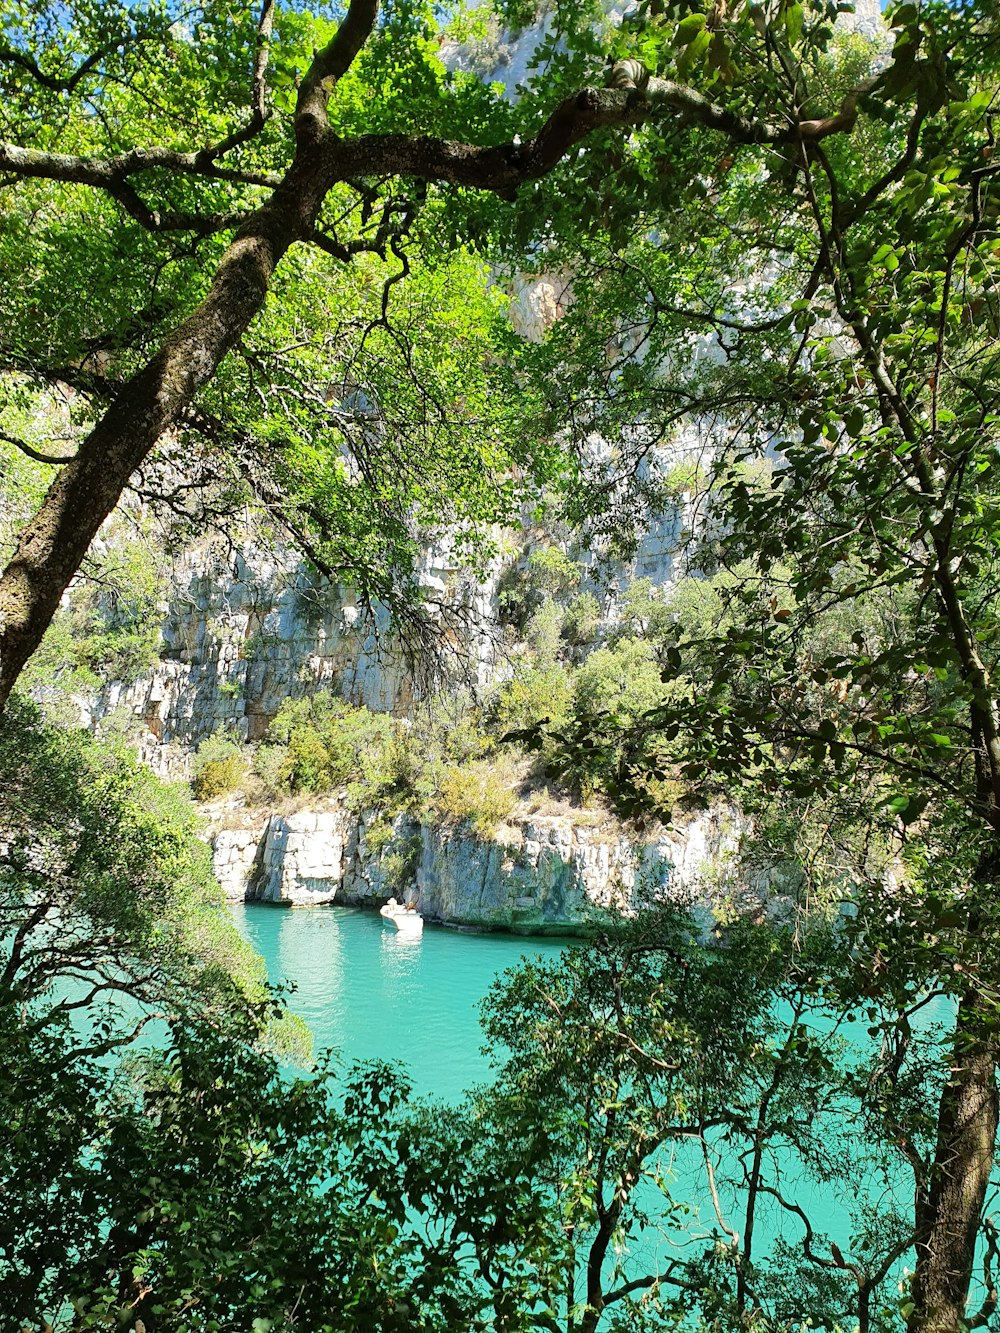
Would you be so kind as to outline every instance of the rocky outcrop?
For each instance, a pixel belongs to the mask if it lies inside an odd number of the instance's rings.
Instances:
[[[385,618],[373,625],[348,591],[318,583],[292,553],[257,549],[249,542],[236,554],[203,542],[176,557],[170,597],[164,607],[159,660],[136,681],[110,681],[90,698],[77,698],[82,725],[98,728],[117,714],[142,724],[137,746],[142,760],[167,779],[189,779],[191,753],[200,742],[219,731],[248,744],[260,741],[284,700],[331,688],[352,704],[404,716],[420,691],[406,656]],[[444,539],[424,551],[419,580],[436,602],[461,609],[462,642],[443,641],[439,675],[422,687],[446,685],[449,659],[461,681],[481,688],[511,670],[505,649],[500,650],[498,593],[504,569],[528,569],[531,553],[552,543],[545,530],[530,528],[521,535],[522,546],[514,558],[498,556],[491,574],[475,583]],[[617,621],[620,595],[634,578],[648,578],[658,589],[669,585],[682,572],[681,535],[691,520],[692,498],[683,494],[646,519],[629,563],[609,560],[597,538],[573,553],[581,568],[581,588],[598,592],[603,611],[595,642]],[[665,474],[692,451],[687,438],[646,465]],[[593,441],[594,464],[600,466],[603,442]]]
[[[499,829],[496,839],[482,840],[466,828],[419,827],[398,818],[386,836],[384,821],[375,813],[353,814],[341,800],[316,809],[271,815],[263,826],[219,830],[212,841],[217,873],[228,897],[288,905],[309,905],[332,902],[375,907],[394,894],[414,904],[426,919],[463,927],[533,933],[583,931],[596,914],[609,909],[631,911],[644,903],[673,901],[690,904],[718,899],[726,863],[735,857],[744,829],[726,812],[707,813],[645,842],[629,836],[612,820],[588,822],[586,812],[551,815],[526,814]],[[741,893],[764,896],[767,885],[744,886]],[[368,835],[377,822],[383,833],[374,847]]]
[[[333,901],[342,885],[352,838],[356,830],[356,822],[341,808],[323,810],[308,810],[288,815],[275,815],[270,818],[248,874],[246,895],[249,900],[297,905],[314,905]]]
[[[425,829],[423,853],[416,878],[416,898],[421,911],[428,917],[462,925],[538,933],[579,930],[601,909],[629,910],[641,895],[659,896],[672,879],[672,865],[656,844],[638,845],[611,830],[606,831],[556,820],[533,819],[503,831],[502,840],[483,842],[462,832]]]
[[[93,699],[80,701],[85,725],[96,725],[118,711],[142,721],[141,758],[162,776],[173,778],[189,776],[190,751],[203,739],[221,730],[246,743],[260,740],[283,701],[333,686],[349,702],[383,712],[404,713],[414,700],[415,686],[410,666],[384,615],[373,624],[349,591],[318,583],[292,552],[267,552],[250,545],[232,555],[205,543],[185,551],[176,561],[171,594],[162,622],[160,660],[136,682],[109,682]],[[495,577],[473,584],[444,541],[425,548],[419,581],[437,601],[461,606],[465,628],[462,671],[473,680],[490,672],[494,647]]]
[[[247,898],[249,885],[251,881],[268,823],[251,827],[225,828],[218,830],[212,838],[212,852],[215,875],[227,899],[240,902]]]

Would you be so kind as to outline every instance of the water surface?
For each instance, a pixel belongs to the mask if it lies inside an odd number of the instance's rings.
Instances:
[[[259,904],[238,904],[233,907],[240,930],[264,957],[271,982],[293,982],[298,989],[290,996],[290,1007],[305,1019],[313,1034],[316,1049],[336,1048],[349,1060],[379,1059],[404,1063],[418,1093],[456,1101],[472,1086],[489,1078],[490,1068],[482,1049],[478,1007],[495,977],[530,956],[554,957],[571,941],[464,932],[428,926],[417,939],[404,937],[374,912],[344,907],[285,909]]]
[[[405,1064],[417,1094],[458,1101],[468,1089],[491,1078],[491,1067],[483,1051],[478,1006],[496,977],[528,956],[555,957],[573,941],[471,933],[428,926],[417,939],[401,936],[375,912],[336,906],[298,909],[248,904],[233,907],[238,926],[264,958],[272,983],[294,982],[290,1005],[310,1026],[317,1050],[334,1047],[348,1060],[380,1059]],[[784,1186],[806,1209],[817,1232],[826,1232],[844,1246],[850,1241],[852,1209],[868,1195],[885,1203],[895,1193],[903,1200],[912,1188],[898,1162],[888,1178],[857,1178],[847,1196],[837,1187],[804,1178],[795,1163],[786,1159],[782,1173]],[[701,1153],[688,1140],[668,1146],[661,1161],[673,1193],[691,1204],[691,1232],[706,1236],[717,1229],[703,1173]],[[758,1234],[765,1250],[780,1236],[796,1246],[803,1231],[798,1220],[764,1197],[759,1201]],[[655,1227],[630,1245],[632,1262],[659,1263],[668,1259],[683,1234]],[[832,1116],[829,1125],[831,1139],[849,1153],[852,1138],[865,1133],[860,1125]],[[839,1029],[851,1044],[866,1045],[865,1024],[858,1022]],[[740,1226],[741,1198],[723,1189],[724,1211]],[[651,1184],[640,1191],[654,1215],[663,1207]],[[946,1003],[933,1006],[938,1021],[947,1017]],[[920,1018],[929,1022],[930,1008]]]

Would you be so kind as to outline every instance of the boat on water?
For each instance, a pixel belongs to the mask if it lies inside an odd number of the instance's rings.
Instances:
[[[392,922],[400,933],[410,935],[422,933],[423,919],[414,907],[408,907],[400,903],[393,897],[384,905],[380,909],[380,915],[386,920]]]

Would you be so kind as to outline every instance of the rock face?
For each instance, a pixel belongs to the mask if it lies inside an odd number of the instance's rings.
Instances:
[[[273,815],[268,821],[261,840],[256,848],[245,879],[245,895],[249,900],[296,905],[314,905],[333,901],[343,881],[350,841],[355,832],[355,822],[339,808],[320,810],[309,810],[287,815]]]
[[[584,823],[585,814],[549,816],[527,814],[502,828],[494,840],[484,841],[465,829],[418,827],[397,820],[388,843],[383,836],[374,850],[366,837],[377,816],[352,814],[342,802],[330,802],[323,808],[272,816],[261,826],[220,830],[212,841],[217,874],[229,898],[289,905],[310,905],[329,902],[376,907],[395,894],[414,904],[426,919],[460,927],[533,933],[577,933],[603,909],[631,910],[648,901],[706,902],[718,900],[721,868],[735,855],[744,829],[727,814],[718,811],[698,816],[680,830],[668,830],[649,842],[630,840],[614,822]],[[398,847],[419,839],[409,875],[401,881]],[[390,878],[389,857],[396,857]]]
[[[420,692],[410,664],[384,619],[372,626],[349,592],[316,583],[293,553],[256,550],[250,542],[234,555],[202,542],[176,558],[171,594],[162,620],[160,658],[148,672],[132,683],[110,681],[95,696],[79,700],[82,724],[97,727],[117,712],[143,723],[139,755],[158,775],[171,779],[189,778],[191,752],[202,740],[220,731],[242,742],[259,742],[284,700],[331,688],[352,704],[404,716]],[[506,570],[527,567],[532,552],[552,543],[543,528],[522,532],[518,555],[497,557],[492,571],[475,583],[444,540],[425,549],[419,579],[436,601],[462,608],[461,643],[442,642],[444,672],[433,684],[444,685],[450,652],[460,679],[481,688],[510,670],[501,642],[498,593]],[[618,620],[618,598],[633,578],[648,578],[655,587],[665,588],[683,572],[680,539],[693,514],[690,497],[684,494],[647,519],[628,564],[608,560],[597,541],[577,553],[583,587],[598,592],[604,608],[598,636]],[[692,452],[692,441],[685,440],[648,465],[665,471]],[[598,462],[602,444],[591,443]]]
[[[871,39],[884,39],[887,33],[886,22],[882,12],[881,0],[854,0],[854,10],[852,14],[843,14],[838,17],[838,24],[846,29],[856,31]]]
[[[145,722],[146,736],[140,748],[143,760],[164,777],[187,777],[190,751],[207,736],[221,730],[242,741],[259,741],[283,701],[332,686],[349,702],[379,711],[403,713],[413,701],[415,686],[407,661],[384,620],[373,625],[360,611],[353,596],[337,588],[319,587],[292,553],[267,553],[248,545],[234,556],[204,545],[185,550],[176,563],[171,600],[164,610],[160,662],[134,683],[111,682],[84,706],[83,722],[94,725],[119,709]],[[457,567],[445,542],[425,550],[420,580],[438,598],[463,605],[469,630],[463,646],[473,659],[463,662],[463,671],[486,675],[492,664],[496,577],[473,585]]]
[[[241,901],[247,897],[248,886],[253,873],[267,824],[255,827],[218,830],[212,841],[213,863],[215,874],[227,899]]]

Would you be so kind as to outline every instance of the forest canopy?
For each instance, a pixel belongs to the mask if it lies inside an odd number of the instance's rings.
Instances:
[[[820,913],[781,932],[737,923],[707,945],[674,919],[604,937],[552,973],[526,972],[497,991],[487,1026],[510,1053],[495,1094],[464,1109],[473,1127],[434,1113],[395,1120],[406,1090],[385,1070],[357,1076],[336,1112],[318,1084],[295,1084],[271,1115],[248,1091],[282,1082],[259,1048],[270,1002],[212,962],[214,906],[182,811],[122,758],[49,731],[12,695],[2,736],[8,787],[2,888],[11,926],[2,1016],[28,1111],[17,1147],[30,1167],[45,1155],[36,1070],[71,1070],[64,1158],[78,1249],[66,1271],[54,1264],[55,1216],[32,1263],[32,1301],[78,1301],[70,1327],[156,1326],[214,1299],[223,1329],[254,1299],[266,1326],[293,1327],[299,1291],[315,1301],[316,1326],[453,1327],[456,1319],[505,1328],[672,1327],[694,1308],[703,1328],[849,1327],[956,1333],[997,1319],[995,1188],[1000,937],[1000,704],[997,692],[997,215],[995,133],[1000,37],[994,5],[893,4],[867,37],[826,3],[640,3],[610,17],[596,4],[522,4],[472,10],[366,0],[315,12],[266,0],[260,6],[5,5],[0,22],[0,442],[17,497],[0,586],[0,700],[5,701],[126,487],[194,530],[253,500],[324,573],[425,629],[413,564],[423,533],[449,529],[470,561],[490,552],[498,524],[545,498],[591,538],[627,548],[643,505],[653,512],[679,483],[659,462],[678,450],[698,508],[684,585],[667,605],[636,604],[628,706],[613,706],[591,666],[559,720],[512,700],[552,772],[601,790],[629,817],[738,794],[777,848],[796,857]],[[740,1234],[645,1280],[614,1270],[614,1245],[643,1206],[635,1187],[666,1142],[739,1138],[748,1194],[794,1213],[766,1166],[797,1152],[832,1187],[844,1170],[808,1132],[814,1117],[848,1107],[858,1134],[908,1179],[906,1207],[861,1221],[849,1246],[816,1237],[808,1220],[784,1271],[753,1252],[753,1205]],[[66,965],[169,1008],[169,1050],[123,1091],[91,1049],[77,1050],[67,1013],[45,1010],[54,920],[79,920],[92,954]],[[240,1231],[225,1203],[229,1188],[261,1188],[321,1271],[320,1281]],[[506,311],[515,274],[559,273],[570,296],[536,342],[517,337]],[[819,1007],[841,1025],[868,1014],[871,1057],[854,1061],[810,1036],[803,1015]],[[536,42],[517,95],[487,79],[503,37],[526,27]],[[356,1259],[343,1305],[322,1281],[323,1227]],[[194,1145],[218,1190],[192,1198],[176,1145]],[[137,1216],[119,1213],[146,1155],[163,1167]],[[179,1216],[219,1249],[208,1266],[170,1232]],[[933,999],[947,1020],[932,1052],[918,1016]],[[277,1287],[225,1262],[242,1244]],[[41,970],[38,991],[22,993],[29,944]],[[233,1042],[216,1014],[219,990],[231,996]],[[585,1271],[586,1296],[575,1304],[560,1284]],[[14,1194],[10,1245],[32,1201]],[[426,1244],[403,1224],[427,1206]],[[371,1204],[362,1236],[350,1204],[358,1194]],[[387,1135],[407,1171],[385,1174]],[[47,774],[59,778],[52,807],[38,795]],[[475,1255],[477,1283],[450,1260]],[[374,1236],[393,1259],[382,1282]]]
[[[647,204],[663,201],[666,170],[704,193],[703,141],[794,153],[852,130],[862,97],[875,94],[868,71],[836,88],[824,74],[803,103],[804,78],[822,63],[837,9],[779,5],[770,26],[753,5],[725,6],[703,19],[654,4],[615,28],[597,6],[554,6],[520,97],[440,58],[443,15],[430,5],[355,0],[339,21],[272,2],[233,16],[218,6],[7,8],[0,57],[3,81],[4,267],[24,278],[5,287],[3,362],[14,419],[4,435],[59,467],[40,509],[25,521],[0,585],[0,676],[4,697],[42,636],[63,592],[126,484],[148,481],[178,442],[190,476],[224,467],[278,515],[318,566],[404,607],[413,515],[446,514],[465,532],[509,512],[525,476],[535,486],[564,472],[542,410],[531,412],[531,377],[518,374],[519,351],[504,325],[481,263],[518,262],[587,231],[623,206],[638,223]],[[16,430],[18,414],[36,417],[39,394],[69,386],[74,394],[50,448]],[[892,108],[913,94],[892,66],[897,89],[879,100]],[[920,54],[908,82],[929,77],[935,57]],[[783,71],[770,49],[776,33],[793,64]],[[534,16],[515,8],[498,19],[521,24]],[[905,11],[910,45],[923,31]]]

